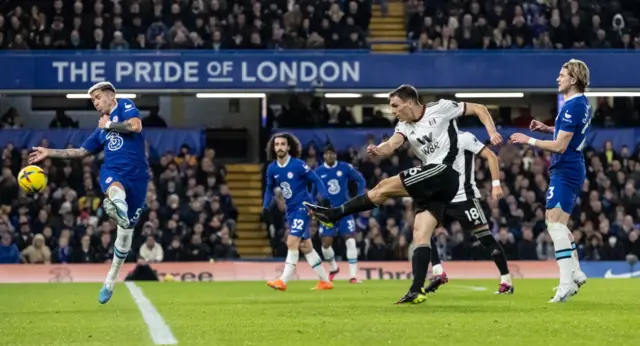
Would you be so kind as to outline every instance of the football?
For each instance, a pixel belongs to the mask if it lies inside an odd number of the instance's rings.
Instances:
[[[42,191],[46,187],[48,179],[43,169],[39,167],[34,165],[24,167],[19,173],[18,176],[18,183],[21,188],[28,193],[34,193]]]

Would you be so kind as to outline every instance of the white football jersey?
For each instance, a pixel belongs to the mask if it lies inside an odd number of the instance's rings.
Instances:
[[[417,121],[413,122],[399,121],[395,129],[395,133],[401,133],[410,144],[417,157],[421,160],[423,165],[430,164],[443,164],[452,166],[459,152],[457,141],[458,133],[456,118],[464,114],[466,106],[465,103],[442,99],[438,101],[430,103],[424,106],[423,114]]]
[[[459,188],[457,193],[451,203],[466,201],[475,198],[480,198],[481,196],[475,181],[475,155],[479,154],[483,149],[486,146],[478,140],[472,133],[466,132],[458,132],[458,145],[459,151],[453,166],[459,174]]]

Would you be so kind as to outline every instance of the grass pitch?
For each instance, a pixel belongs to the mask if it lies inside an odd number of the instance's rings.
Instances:
[[[339,280],[332,291],[311,292],[312,282],[291,282],[287,292],[273,291],[261,282],[199,283],[137,283],[168,325],[180,345],[268,345],[287,346],[421,345],[435,344],[446,345],[562,345],[638,345],[640,338],[640,280],[604,280],[590,279],[578,295],[565,304],[548,304],[557,280],[529,280],[515,281],[515,295],[493,295],[498,282],[483,280],[452,280],[421,305],[393,305],[409,288],[409,281],[368,281],[356,286]],[[0,284],[0,345],[154,345],[148,329],[136,304],[125,285],[118,285],[113,299],[106,306],[96,303],[100,284]]]

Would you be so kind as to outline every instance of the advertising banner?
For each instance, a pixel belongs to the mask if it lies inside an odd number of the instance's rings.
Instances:
[[[86,91],[93,83],[108,80],[121,90],[178,92],[188,90],[282,90],[292,88],[319,88],[335,90],[386,90],[402,84],[411,84],[421,89],[485,90],[496,89],[556,89],[556,79],[563,63],[573,58],[583,59],[591,67],[591,88],[638,88],[640,84],[636,71],[640,71],[640,52],[578,51],[480,51],[432,52],[413,54],[386,55],[348,52],[314,51],[253,52],[159,51],[67,52],[40,52],[7,52],[0,54],[0,63],[3,67],[3,76],[0,80],[0,90],[7,92],[32,91]]]
[[[160,263],[151,266],[163,277],[168,273],[177,281],[262,281],[275,279],[280,276],[283,268],[283,262],[242,262],[222,262]],[[24,283],[75,282],[100,283],[110,268],[109,264],[23,265],[0,265],[0,283]],[[358,276],[364,280],[405,280],[411,278],[411,262],[360,262]],[[444,263],[448,276],[452,279],[497,279],[499,275],[493,262],[476,261],[472,262],[448,262]],[[556,261],[513,261],[508,264],[514,279],[534,279],[557,278],[558,270]],[[584,262],[581,267],[590,278],[623,278],[640,277],[640,267],[634,270],[626,262]],[[295,280],[317,280],[317,276],[309,266],[301,265],[296,267]],[[121,280],[134,268],[135,264],[128,263],[123,266]],[[344,273],[348,272],[348,264],[344,262],[338,264]]]

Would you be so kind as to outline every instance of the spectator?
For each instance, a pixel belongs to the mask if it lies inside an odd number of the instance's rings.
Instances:
[[[16,245],[12,243],[11,235],[7,232],[1,233],[0,256],[0,264],[16,264],[20,263],[20,253]]]
[[[163,261],[164,257],[164,253],[162,248],[156,241],[153,235],[147,235],[146,241],[144,245],[140,247],[139,254],[139,258],[143,259],[147,263],[158,263]]]
[[[44,236],[41,234],[37,234],[34,238],[33,243],[20,253],[21,260],[25,263],[38,264],[51,264],[51,253],[50,249],[46,245]]]

